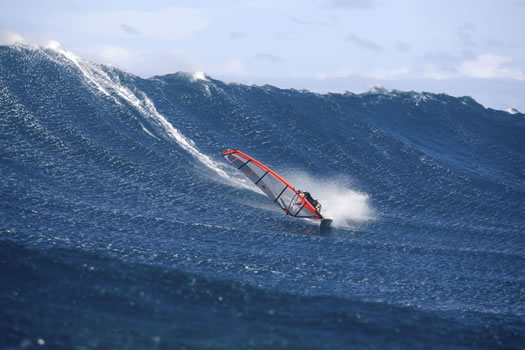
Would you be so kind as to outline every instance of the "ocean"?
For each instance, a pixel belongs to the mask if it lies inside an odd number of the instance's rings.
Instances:
[[[470,97],[375,88],[363,93],[315,93],[305,90],[225,83],[203,74],[177,73],[145,79],[109,66],[90,62],[56,45],[47,47],[0,46],[0,335],[0,348],[108,349],[525,349],[525,115],[485,108]],[[308,191],[323,205],[323,215],[334,220],[331,231],[321,233],[318,222],[288,216],[220,155],[228,149],[239,149],[272,168],[296,188]]]

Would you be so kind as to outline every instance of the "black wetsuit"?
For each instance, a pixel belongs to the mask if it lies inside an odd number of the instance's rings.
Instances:
[[[309,192],[303,192],[305,196],[305,199],[309,202],[311,203],[314,208],[318,205],[318,201],[314,199],[313,198]]]

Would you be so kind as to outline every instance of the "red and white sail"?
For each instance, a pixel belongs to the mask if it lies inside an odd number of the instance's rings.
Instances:
[[[257,186],[273,201],[280,206],[287,215],[302,218],[308,218],[323,219],[322,215],[316,211],[312,204],[298,194],[292,185],[291,185],[275,172],[262,163],[238,150],[228,150],[222,154],[232,165],[241,171]]]

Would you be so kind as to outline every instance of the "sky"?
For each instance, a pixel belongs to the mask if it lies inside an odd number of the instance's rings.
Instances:
[[[109,64],[145,78],[177,72],[204,72],[210,77],[228,82],[263,85],[268,84],[283,88],[306,89],[315,92],[364,92],[375,86],[391,89],[425,91],[460,96],[471,96],[485,107],[504,110],[511,107],[525,112],[525,35],[525,0],[230,0],[137,1],[133,0],[92,1],[26,0],[10,1],[0,0],[0,45],[19,43],[45,46],[52,40],[79,56],[98,63]]]

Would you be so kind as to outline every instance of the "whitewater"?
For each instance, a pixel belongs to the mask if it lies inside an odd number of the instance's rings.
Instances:
[[[524,277],[525,187],[525,115],[485,108],[469,97],[375,88],[365,93],[321,94],[273,87],[227,84],[203,74],[178,73],[144,79],[112,67],[85,60],[53,42],[46,47],[0,46],[0,262],[2,290],[0,297],[0,347],[9,349],[45,346],[56,348],[284,348],[316,349],[353,348],[523,348],[525,329]],[[298,189],[308,191],[323,204],[323,214],[334,219],[333,230],[321,233],[316,222],[288,217],[237,170],[228,165],[220,154],[228,149],[240,149],[272,168]]]

